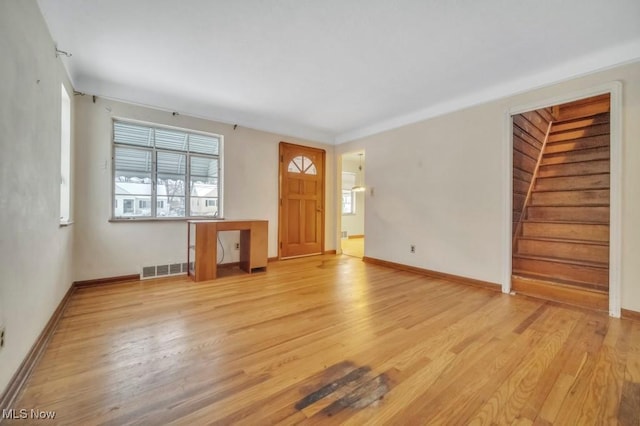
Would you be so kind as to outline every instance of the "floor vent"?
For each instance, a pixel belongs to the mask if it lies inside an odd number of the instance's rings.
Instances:
[[[167,264],[151,266],[147,266],[143,267],[140,276],[141,280],[159,277],[164,277],[168,276],[186,274],[188,271],[188,263],[170,263],[172,264]]]

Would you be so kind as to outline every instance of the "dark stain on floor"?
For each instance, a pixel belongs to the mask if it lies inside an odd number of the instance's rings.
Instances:
[[[390,386],[390,382],[386,375],[381,374],[372,378],[371,371],[371,367],[367,366],[358,367],[347,361],[338,365],[349,365],[354,367],[348,373],[320,387],[307,395],[295,404],[295,408],[300,411],[308,407],[348,385],[346,389],[353,388],[348,393],[333,402],[322,409],[319,413],[326,416],[333,416],[342,410],[347,408],[356,409],[362,409],[382,399],[389,390]]]

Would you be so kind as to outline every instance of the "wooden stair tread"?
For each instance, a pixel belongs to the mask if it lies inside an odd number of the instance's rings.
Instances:
[[[610,121],[610,112],[602,112],[591,115],[573,118],[569,118],[557,120],[552,121],[552,126],[567,124],[568,123],[579,122],[584,120],[593,119],[593,124],[600,124],[605,123]]]
[[[569,276],[553,272],[543,272],[538,270],[522,269],[515,267],[511,270],[513,275],[522,276],[528,276],[532,279],[540,279],[553,282],[560,282],[582,288],[588,288],[597,290],[608,291],[609,284],[608,283],[608,269],[600,268],[602,281],[592,280],[580,278],[576,278],[575,276]],[[576,265],[570,265],[574,267]]]
[[[591,224],[609,224],[610,218],[610,206],[584,207],[576,207],[554,206],[549,207],[539,206],[538,207],[532,206],[527,209],[525,220],[546,222],[572,223],[579,222],[585,222]]]
[[[610,128],[609,123],[604,123],[606,124],[593,125],[553,132],[553,129],[550,133],[548,142],[558,143],[559,142],[601,135],[608,135]]]
[[[608,160],[610,155],[610,146],[595,146],[573,151],[550,153],[544,153],[542,160],[541,165],[577,163],[600,160]]]
[[[514,253],[512,256],[516,258],[535,260],[542,261],[574,265],[602,269],[608,269],[608,263],[585,261],[570,259],[559,258],[551,256],[537,256],[533,255],[523,254]]]
[[[568,280],[558,279],[550,279],[549,277],[545,276],[527,273],[512,274],[512,279],[515,279],[535,281],[545,284],[566,288],[577,289],[590,292],[604,295],[608,295],[608,291],[603,290],[598,288],[590,287],[586,287],[581,283]]]
[[[609,204],[595,203],[590,203],[568,204],[556,203],[544,202],[537,202],[531,207],[609,207]]]
[[[604,241],[588,240],[579,239],[559,238],[544,237],[530,236],[519,236],[517,240],[532,240],[539,241],[554,242],[574,244],[582,244],[604,246],[609,246],[609,243]]]
[[[533,188],[532,193],[539,193],[562,192],[574,192],[595,191],[604,190],[609,191],[609,187],[596,187],[594,188],[586,188],[568,189],[564,188],[556,189],[534,189]],[[546,178],[540,178],[537,180],[541,180]],[[547,178],[550,179],[556,179],[554,178]]]
[[[559,278],[553,275],[538,274],[540,275],[533,274],[528,271],[520,271],[515,269],[511,272],[516,276],[527,276],[534,280],[540,280],[554,283],[561,282],[565,284],[568,287],[575,289],[585,290],[589,289],[597,292],[608,293],[608,284],[598,284],[576,280],[566,279]]]
[[[550,177],[575,176],[589,174],[594,174],[609,173],[610,169],[610,163],[608,157],[607,159],[589,160],[578,162],[567,163],[547,164],[548,165],[540,164],[539,178]]]
[[[565,224],[580,225],[609,225],[609,222],[605,222],[583,221],[569,221],[555,220],[533,219],[525,219],[521,222],[526,223],[532,223],[555,224],[560,224],[567,225]]]
[[[608,174],[610,174],[611,173],[599,171],[593,171],[591,172],[580,173],[572,174],[548,176],[539,176],[538,179],[541,180],[546,179],[569,178],[579,176],[577,177],[588,176]],[[546,167],[550,167],[555,166],[557,165],[555,164],[551,165],[547,165]],[[575,163],[569,163],[572,164],[577,164]]]
[[[512,273],[511,282],[511,287],[513,292],[527,296],[557,302],[604,311],[608,311],[609,301],[608,288],[594,288],[580,283],[527,274],[517,275]]]

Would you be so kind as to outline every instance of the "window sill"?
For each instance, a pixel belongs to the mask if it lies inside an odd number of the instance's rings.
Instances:
[[[185,222],[191,220],[223,220],[225,219],[222,217],[195,216],[197,217],[183,217],[153,218],[110,218],[107,222],[114,223],[122,223],[145,222]]]

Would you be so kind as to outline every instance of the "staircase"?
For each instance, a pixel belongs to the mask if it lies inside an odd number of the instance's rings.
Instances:
[[[546,144],[543,150],[537,174],[533,179],[531,192],[524,208],[521,222],[514,239],[512,288],[517,292],[604,310],[608,310],[609,260],[609,115],[607,102],[606,112],[582,107],[583,114],[569,113],[552,122]]]

